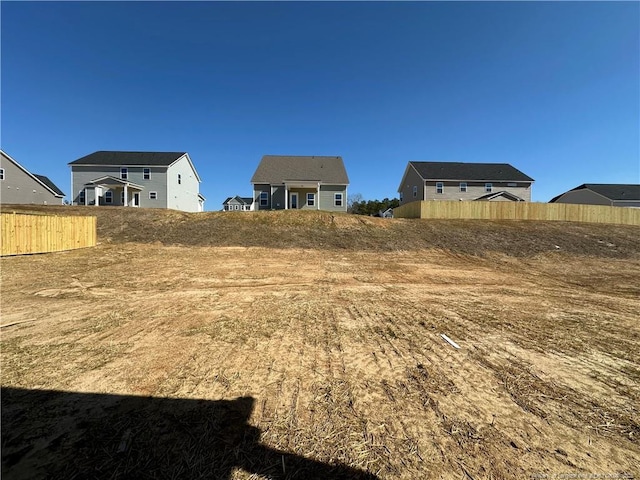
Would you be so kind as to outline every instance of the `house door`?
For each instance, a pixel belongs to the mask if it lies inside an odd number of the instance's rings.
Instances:
[[[291,193],[290,196],[290,208],[293,209],[298,209],[298,193]]]
[[[133,206],[135,207],[139,207],[140,205],[140,193],[134,193],[133,198]]]

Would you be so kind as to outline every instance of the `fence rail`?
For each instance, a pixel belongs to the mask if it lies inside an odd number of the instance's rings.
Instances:
[[[96,230],[96,217],[90,216],[63,216],[9,213],[0,213],[0,256],[53,252],[95,246],[97,237]]]
[[[563,221],[633,225],[640,225],[640,209],[636,208],[570,204],[518,202],[457,201],[415,201],[393,209],[395,218],[453,219],[519,220]]]

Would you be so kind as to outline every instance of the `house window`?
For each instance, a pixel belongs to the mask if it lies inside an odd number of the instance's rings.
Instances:
[[[156,200],[157,198],[157,192],[155,191],[150,191],[149,194],[149,199],[152,200]]]
[[[121,205],[125,205],[125,196],[124,191],[125,190],[121,191],[121,196],[120,203]]]
[[[414,198],[417,197],[417,186],[414,186],[413,189],[413,196]]]
[[[80,205],[84,205],[85,203],[86,198],[85,195],[85,191],[84,189],[79,192],[78,200],[78,204]]]
[[[106,191],[104,197],[105,204],[112,204],[113,202],[113,192],[109,190],[110,191]]]
[[[307,205],[310,206],[314,206],[315,204],[315,193],[307,193]]]
[[[334,206],[338,207],[342,207],[343,205],[343,194],[341,193],[335,193],[334,196]]]
[[[399,199],[402,203],[403,199],[403,194],[402,190],[399,194]]]
[[[143,179],[145,180],[149,180],[150,178],[150,168],[143,168]]]
[[[239,205],[235,205],[234,208],[235,210],[239,210]]]
[[[268,204],[268,192],[263,191],[263,192],[260,193],[260,206],[267,206]]]
[[[444,188],[443,182],[437,182],[436,185],[436,193],[439,194],[443,194]]]
[[[459,184],[459,188],[460,192],[467,192],[467,184],[466,182],[462,182]]]
[[[5,179],[5,172],[4,168],[0,168],[0,181]]]
[[[492,183],[485,183],[485,192],[490,193],[492,192]]]
[[[120,177],[121,179],[126,180],[128,179],[128,168],[121,168]]]
[[[177,174],[177,183],[180,184],[181,184],[181,174]]]

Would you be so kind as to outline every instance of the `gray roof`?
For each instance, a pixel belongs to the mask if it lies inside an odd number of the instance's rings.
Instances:
[[[53,191],[55,195],[61,196],[65,196],[64,192],[63,192],[47,177],[43,175],[33,174],[33,176],[37,178],[40,182],[47,186],[49,189]]]
[[[640,200],[640,184],[583,184],[570,190],[568,192],[578,190],[587,189],[595,192],[613,201],[625,201]],[[550,203],[554,202],[568,191],[564,193],[557,196],[551,199]]]
[[[144,152],[122,151],[97,151],[69,163],[69,165],[129,165],[152,166],[168,166],[183,156],[187,152]]]
[[[287,181],[318,181],[327,184],[347,185],[349,181],[342,158],[338,156],[294,156],[264,155],[250,183],[281,184]]]
[[[253,198],[249,197],[245,197],[236,196],[232,197],[228,197],[222,204],[226,204],[230,201],[235,199],[238,203],[244,204],[247,205],[251,205],[253,202]]]
[[[410,163],[424,180],[449,180],[472,181],[504,181],[533,182],[533,179],[509,164],[503,163],[474,163],[452,162],[427,162],[411,161]]]

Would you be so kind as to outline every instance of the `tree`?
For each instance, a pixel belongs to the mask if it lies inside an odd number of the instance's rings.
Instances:
[[[347,207],[347,211],[350,213],[357,213],[353,211],[353,209],[354,205],[358,205],[362,202],[363,198],[362,194],[358,193],[355,193],[348,196]]]

